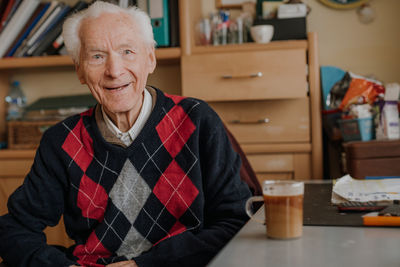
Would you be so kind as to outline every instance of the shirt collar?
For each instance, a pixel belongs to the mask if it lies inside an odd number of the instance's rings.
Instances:
[[[132,127],[126,132],[122,132],[111,120],[105,112],[102,105],[101,109],[102,113],[105,123],[114,135],[122,141],[125,145],[129,146],[138,135],[144,126],[146,122],[150,115],[152,107],[152,96],[145,87],[144,94],[143,103],[138,117]]]

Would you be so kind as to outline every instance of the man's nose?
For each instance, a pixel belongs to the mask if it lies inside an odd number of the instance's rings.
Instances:
[[[120,55],[110,54],[107,59],[106,66],[105,74],[110,77],[113,78],[117,78],[123,74],[124,70],[124,66],[121,58]]]

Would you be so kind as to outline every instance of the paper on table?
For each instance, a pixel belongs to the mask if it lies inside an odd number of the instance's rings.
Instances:
[[[333,187],[332,192],[332,204],[338,204],[349,201],[360,202],[367,202],[371,201],[376,202],[386,202],[396,200],[400,200],[400,179],[387,179],[365,180],[361,180],[353,179],[350,175],[346,175],[341,178],[337,180]]]

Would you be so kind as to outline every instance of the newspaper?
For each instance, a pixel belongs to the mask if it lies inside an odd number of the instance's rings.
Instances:
[[[354,179],[349,175],[345,175],[334,183],[332,191],[332,204],[339,204],[347,202],[364,202],[389,203],[395,200],[400,200],[400,178],[395,178],[363,180]]]

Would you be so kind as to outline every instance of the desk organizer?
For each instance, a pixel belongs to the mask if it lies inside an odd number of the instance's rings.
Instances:
[[[373,119],[372,117],[370,118],[363,118],[353,119],[339,120],[339,125],[340,129],[343,139],[345,142],[352,141],[368,141],[374,139],[374,134]]]

